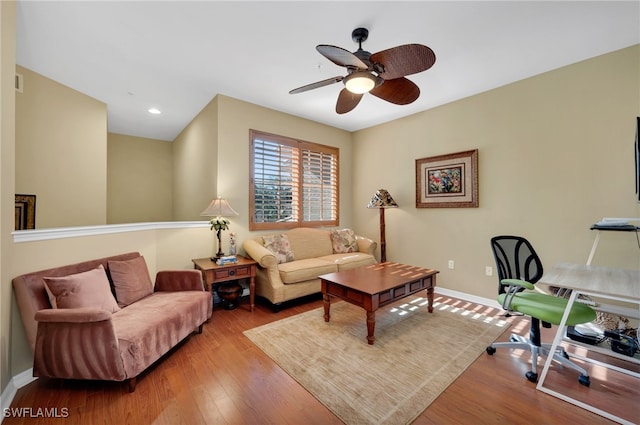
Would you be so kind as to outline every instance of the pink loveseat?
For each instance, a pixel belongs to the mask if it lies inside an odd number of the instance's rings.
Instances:
[[[16,277],[12,281],[18,305],[28,340],[34,355],[33,375],[39,377],[120,381],[128,381],[129,391],[135,390],[137,376],[195,330],[201,333],[203,323],[210,319],[212,312],[212,297],[204,289],[200,272],[195,270],[162,271],[157,273],[154,286],[151,281],[144,259],[139,253],[129,253],[30,273]]]

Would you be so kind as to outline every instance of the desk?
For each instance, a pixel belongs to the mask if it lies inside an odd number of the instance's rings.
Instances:
[[[549,272],[544,274],[539,283],[572,289],[565,312],[556,333],[550,352],[555,352],[564,336],[566,323],[571,307],[579,294],[591,295],[596,297],[640,304],[640,270],[628,270],[588,265],[562,263],[557,265]],[[537,385],[537,389],[614,421],[625,424],[631,424],[629,421],[545,387],[544,382],[553,357],[548,355],[541,375]],[[629,374],[640,378],[638,374],[631,372]]]

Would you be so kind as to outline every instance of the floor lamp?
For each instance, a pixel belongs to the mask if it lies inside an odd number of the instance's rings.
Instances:
[[[229,229],[228,228],[229,221],[223,218],[225,217],[238,216],[239,214],[232,208],[227,200],[220,198],[218,198],[211,201],[210,205],[199,215],[204,216],[216,217],[210,220],[211,226],[211,230],[216,230],[218,243],[218,252],[214,258],[220,258],[224,256],[221,246],[221,231]]]
[[[398,206],[386,189],[379,189],[371,199],[367,207],[368,208],[379,208],[380,212],[380,238],[381,258],[381,262],[386,262],[386,251],[385,228],[385,223],[384,210],[387,208],[397,208]]]

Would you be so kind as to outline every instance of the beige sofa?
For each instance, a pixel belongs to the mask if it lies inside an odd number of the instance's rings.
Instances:
[[[159,271],[153,285],[144,258],[138,253],[128,253],[30,273],[16,277],[12,281],[27,338],[34,355],[33,376],[54,378],[128,381],[130,391],[134,391],[137,376],[195,330],[201,332],[203,323],[212,316],[212,295],[204,290],[201,272],[194,270]]]
[[[277,311],[283,302],[320,292],[322,287],[318,276],[325,274],[376,263],[374,254],[378,244],[369,239],[355,235],[349,229],[337,229],[331,230],[307,228],[296,228],[279,234],[262,236],[244,241],[243,248],[249,256],[258,262],[256,278],[256,294],[269,300]],[[290,254],[288,259],[276,257],[283,257],[282,253],[274,252],[264,245],[269,246],[270,238],[284,236],[284,243],[290,245]],[[341,232],[350,232],[352,244],[352,252],[338,252],[350,250],[341,245],[336,236]]]

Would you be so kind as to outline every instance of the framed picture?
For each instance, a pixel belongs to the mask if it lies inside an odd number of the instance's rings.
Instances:
[[[15,194],[15,230],[35,229],[35,215],[36,195],[31,195]]]
[[[416,160],[416,208],[478,207],[478,149],[431,157]]]

